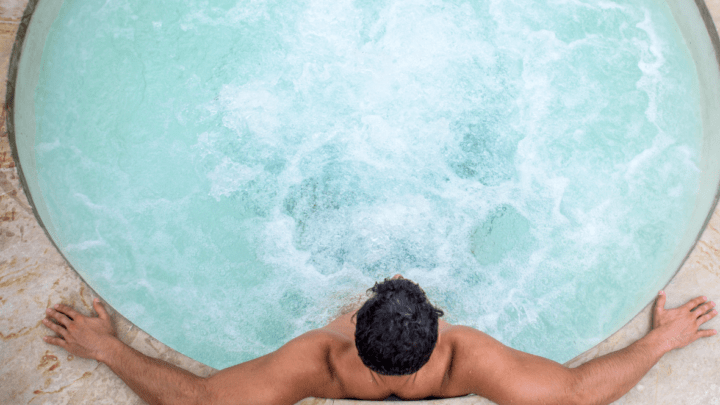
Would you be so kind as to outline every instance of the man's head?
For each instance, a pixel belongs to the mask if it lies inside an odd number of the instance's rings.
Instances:
[[[374,295],[357,311],[355,342],[359,355],[364,364],[373,371],[383,375],[406,375],[415,373],[429,360],[438,338],[438,318],[443,315],[443,311],[433,307],[420,287],[413,282],[397,276],[377,284],[369,290]]]

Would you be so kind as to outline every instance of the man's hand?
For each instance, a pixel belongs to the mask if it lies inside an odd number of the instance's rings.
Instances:
[[[657,297],[653,313],[653,332],[659,333],[663,338],[663,349],[669,351],[675,349],[684,347],[702,337],[708,337],[716,334],[716,330],[700,330],[699,327],[717,315],[717,310],[714,310],[715,304],[713,301],[707,302],[707,297],[698,297],[692,300],[680,307],[667,310],[665,309],[666,295],[662,290]]]
[[[50,308],[46,309],[46,318],[42,320],[44,325],[59,335],[54,337],[47,336],[43,339],[48,343],[58,346],[77,356],[102,361],[102,357],[112,341],[116,339],[116,333],[109,316],[102,303],[96,298],[92,303],[99,317],[87,317],[79,313],[72,308],[62,304],[55,305],[54,309]]]
[[[54,337],[44,336],[45,342],[61,347],[74,355],[99,361],[105,364],[145,401],[150,404],[194,405],[209,403],[209,394],[205,388],[205,380],[187,371],[160,360],[148,357],[123,343],[118,339],[110,317],[98,298],[92,304],[99,317],[82,315],[69,306],[60,304],[46,310],[46,317],[42,323],[58,335]]]

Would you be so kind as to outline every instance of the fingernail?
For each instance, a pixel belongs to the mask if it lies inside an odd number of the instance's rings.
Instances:
[[[47,308],[46,311],[46,313],[49,313],[47,314],[51,313],[51,309],[49,308]]]
[[[59,308],[59,304],[54,305],[54,308],[57,309]]]
[[[660,292],[659,290],[659,295],[664,295],[665,294],[663,290],[661,290]]]

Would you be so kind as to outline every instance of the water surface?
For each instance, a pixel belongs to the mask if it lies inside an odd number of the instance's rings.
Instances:
[[[219,369],[267,353],[291,338],[323,324],[341,307],[378,280],[399,273],[420,283],[451,321],[477,327],[509,345],[563,362],[591,347],[628,321],[673,275],[658,273],[673,253],[696,199],[700,145],[699,90],[694,64],[668,9],[650,1],[617,2],[543,1],[207,1],[65,0],[45,47],[41,77],[36,92],[38,176],[62,252],[90,285],[131,321],[174,349]]]

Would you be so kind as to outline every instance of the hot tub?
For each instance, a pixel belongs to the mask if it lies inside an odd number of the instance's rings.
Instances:
[[[576,186],[574,192],[586,199],[576,205],[562,206],[570,173],[547,175],[547,182],[536,188],[537,153],[572,161],[573,152],[540,145],[527,124],[520,129],[499,121],[478,119],[478,112],[412,128],[426,147],[448,144],[433,134],[464,135],[443,150],[444,167],[430,165],[430,155],[406,153],[416,146],[406,139],[388,135],[408,125],[393,125],[390,118],[405,114],[412,120],[431,110],[445,111],[439,100],[455,103],[452,93],[436,95],[429,110],[413,110],[413,104],[390,110],[396,103],[383,100],[387,95],[366,83],[357,87],[377,92],[357,105],[367,109],[360,115],[347,104],[342,111],[356,120],[362,136],[346,144],[334,142],[349,131],[333,131],[324,110],[315,115],[293,106],[306,119],[295,127],[323,127],[297,137],[313,140],[279,159],[267,149],[255,148],[253,152],[268,159],[252,162],[239,160],[247,145],[207,129],[191,129],[191,142],[169,138],[166,149],[154,149],[147,144],[156,134],[109,110],[95,116],[98,133],[128,125],[127,135],[120,142],[88,132],[75,147],[91,144],[95,151],[111,145],[103,160],[80,151],[52,164],[42,158],[65,146],[64,141],[38,138],[38,129],[71,128],[81,116],[71,103],[42,103],[50,76],[63,81],[71,72],[42,58],[60,37],[48,36],[56,20],[81,24],[71,16],[69,3],[40,1],[24,42],[16,87],[12,132],[24,185],[40,221],[61,252],[86,281],[133,322],[173,348],[219,369],[274,349],[288,339],[322,323],[372,281],[399,272],[421,283],[434,300],[449,311],[450,320],[477,326],[513,346],[563,362],[595,344],[627,322],[672,276],[694,245],[716,203],[719,172],[711,158],[718,147],[717,136],[718,71],[713,44],[696,5],[671,3],[665,15],[674,17],[696,68],[698,92],[689,115],[697,114],[698,146],[675,150],[680,158],[686,151],[691,163],[677,170],[697,177],[675,179],[668,192],[683,184],[692,194],[689,206],[678,216],[683,226],[665,229],[647,221],[631,231],[640,257],[664,252],[663,263],[650,268],[651,278],[630,273],[625,280],[609,268],[629,266],[612,260],[594,266],[610,271],[589,277],[609,283],[570,285],[562,283],[586,269],[570,269],[567,259],[538,273],[521,270],[540,267],[553,257],[543,253],[557,247],[537,247],[547,237],[564,232],[566,241],[589,239],[574,251],[582,258],[618,255],[606,241],[619,237],[607,233],[604,248],[591,253],[606,222],[625,223],[627,217],[613,217],[611,198],[607,204],[590,203],[617,189]],[[207,77],[183,77],[193,90],[173,93],[185,106],[197,99],[200,110],[177,110],[167,118],[170,126],[221,114],[221,125],[233,135],[247,130],[268,142],[282,127],[269,111],[284,108],[283,99],[264,87],[270,79],[220,82],[204,95],[199,89],[213,86],[212,70]],[[124,72],[137,79],[131,91],[112,93],[117,107],[132,116],[145,114],[144,94],[166,94],[144,78],[185,74],[181,64],[159,71],[124,42],[136,34],[121,24],[105,37],[107,58],[116,58],[104,73],[107,84]],[[392,61],[392,50],[414,62],[410,67],[399,64],[359,67],[376,72],[378,87],[399,84],[404,99],[421,98],[425,88],[382,73],[433,65],[423,54],[444,52],[432,30],[415,31],[425,42],[408,51],[397,45],[373,56],[380,61]],[[493,61],[491,49],[479,42],[472,49],[480,66],[517,70],[554,52],[542,44],[575,41],[536,26],[537,53],[518,67],[508,55]],[[285,173],[283,190],[293,198],[281,198],[275,213],[253,199],[267,191],[257,178],[292,167],[292,156],[298,156],[297,173]],[[623,164],[630,180],[645,160],[681,141],[651,137]],[[483,154],[493,148],[468,135],[500,127],[517,135],[515,146],[495,145],[499,153]],[[158,40],[169,41],[208,22],[222,26],[221,12],[212,10],[175,21],[178,35]],[[302,61],[292,91],[304,92],[308,77],[321,81],[337,73]],[[513,108],[528,115],[544,113],[526,99],[513,98],[496,104],[496,116],[511,116]],[[198,175],[207,183],[199,186],[208,205],[199,210],[186,200],[185,179]],[[544,213],[541,219],[574,222],[577,227],[555,232],[528,219],[534,206]],[[86,173],[93,187],[72,189],[55,180],[68,176],[62,168]],[[441,200],[443,170],[451,182],[472,191],[451,201]],[[191,242],[172,232],[196,216],[200,238]],[[431,184],[431,193],[407,191],[407,181],[391,182],[396,171],[409,173],[413,187]],[[545,91],[542,75],[526,80],[540,106]],[[57,198],[66,191],[85,211],[72,215]],[[170,24],[159,18],[144,21],[150,37]],[[61,108],[67,121],[42,122],[46,110]],[[605,298],[610,287],[620,288],[619,296],[599,306],[584,300]],[[103,82],[74,81],[73,86],[102,92]],[[402,156],[411,156],[416,166],[384,167]],[[219,56],[197,44],[193,52],[203,55],[199,63]],[[669,247],[650,243],[667,233],[676,237]],[[93,225],[72,235],[66,232],[85,218]],[[498,170],[480,170],[477,161],[497,163]],[[196,161],[179,158],[184,147],[195,152]],[[402,191],[390,197],[372,194],[382,188]],[[355,177],[355,166],[367,167],[368,178]],[[650,39],[651,26],[642,18],[637,23]],[[171,60],[173,48],[169,42],[158,47]],[[115,176],[102,172],[110,163],[121,169]],[[319,226],[328,223],[345,223],[337,232]],[[74,53],[81,61],[94,59],[80,48]],[[451,243],[437,235],[455,234],[461,242]],[[482,89],[498,97],[504,93],[487,84]],[[132,221],[153,225],[136,233]],[[271,49],[278,44],[261,37],[262,46]],[[128,200],[124,209],[110,205],[111,201]],[[479,153],[455,153],[468,145]],[[464,274],[456,270],[470,263],[475,267]],[[230,18],[249,18],[233,8]],[[502,187],[513,180],[527,188]],[[518,196],[541,196],[518,204]],[[372,157],[367,153],[359,144],[372,144]],[[510,156],[511,166],[501,166],[502,156]],[[447,220],[458,216],[467,228]],[[113,192],[104,185],[119,179]],[[138,188],[139,194],[113,194]],[[191,208],[186,212],[175,211],[180,204]],[[327,89],[349,95],[340,86]],[[563,103],[583,103],[582,99],[568,99]],[[350,213],[342,210],[351,205],[359,210]],[[128,10],[125,23],[136,20]],[[308,153],[325,147],[324,155]],[[111,233],[126,225],[114,240]],[[478,217],[462,216],[476,209]],[[492,205],[477,196],[492,197]],[[257,217],[270,219],[258,226]],[[587,134],[563,131],[581,138]],[[204,225],[212,217],[220,223]],[[653,59],[642,63],[650,70]],[[339,186],[336,177],[349,180]],[[461,211],[445,209],[456,204]],[[651,204],[649,210],[665,209]],[[334,154],[339,160],[326,162]]]

